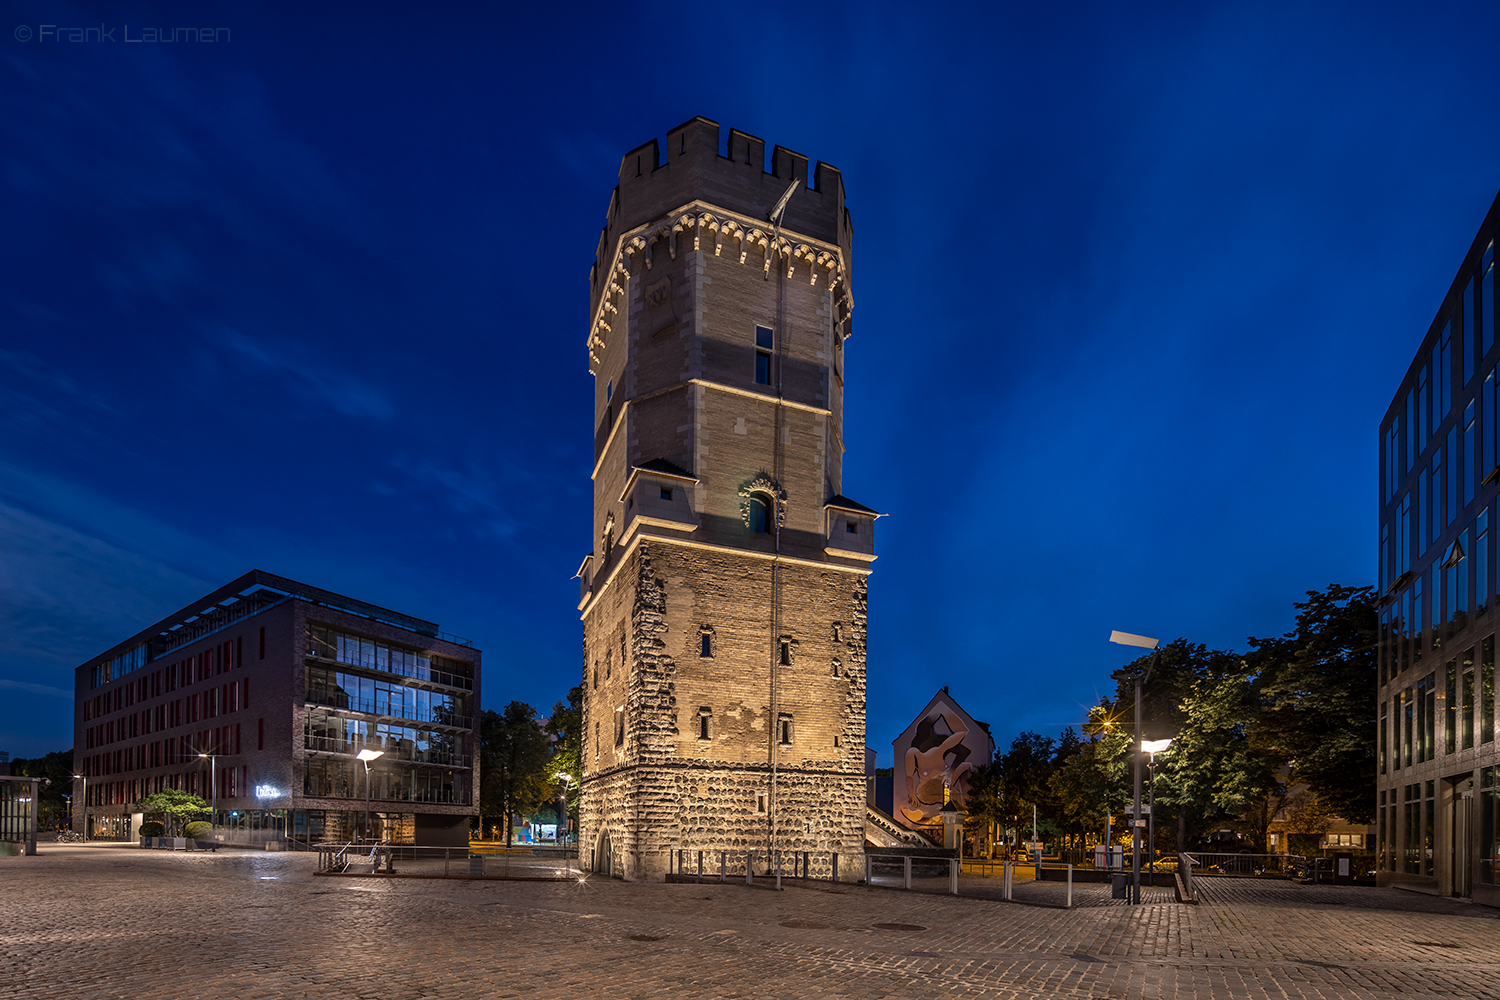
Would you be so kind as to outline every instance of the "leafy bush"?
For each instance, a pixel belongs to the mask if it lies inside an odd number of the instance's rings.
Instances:
[[[185,830],[185,836],[189,839],[197,840],[202,838],[209,834],[213,828],[211,823],[204,821],[194,821],[186,825]]]
[[[140,836],[153,838],[163,836],[165,831],[165,827],[163,823],[156,821],[147,821],[142,823],[139,831]]]

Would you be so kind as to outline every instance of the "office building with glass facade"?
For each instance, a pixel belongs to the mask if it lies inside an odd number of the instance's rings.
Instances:
[[[1500,906],[1500,744],[1496,738],[1495,646],[1500,624],[1494,540],[1500,482],[1496,323],[1500,308],[1496,295],[1494,250],[1500,211],[1496,198],[1380,425],[1379,572],[1381,594],[1377,756],[1378,880]]]
[[[148,794],[170,788],[192,792],[213,803],[218,831],[228,841],[349,839],[367,834],[395,843],[465,846],[477,799],[476,745],[481,653],[466,640],[443,634],[434,623],[254,570],[80,666],[76,671],[75,770],[88,781],[75,822],[93,837],[130,839],[143,818],[133,805]],[[358,757],[366,749],[380,754],[367,767]],[[365,827],[366,795],[370,804],[370,828]]]

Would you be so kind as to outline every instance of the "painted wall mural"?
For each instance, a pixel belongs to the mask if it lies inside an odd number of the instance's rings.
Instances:
[[[990,763],[993,756],[993,741],[986,727],[967,714],[943,688],[893,745],[895,753],[895,772],[893,780],[893,818],[914,829],[941,828],[940,811],[945,801],[944,790],[960,810],[967,811],[970,776],[975,767]]]

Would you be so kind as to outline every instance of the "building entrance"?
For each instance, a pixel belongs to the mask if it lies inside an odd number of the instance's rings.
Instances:
[[[1474,818],[1475,804],[1473,774],[1468,774],[1448,779],[1450,796],[1450,827],[1449,850],[1450,896],[1468,898],[1472,895],[1473,874],[1471,861],[1475,826]]]

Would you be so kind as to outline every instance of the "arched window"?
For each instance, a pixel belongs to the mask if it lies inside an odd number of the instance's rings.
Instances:
[[[769,505],[762,494],[756,493],[749,498],[749,525],[752,532],[759,533],[768,533],[770,521],[769,514]]]

